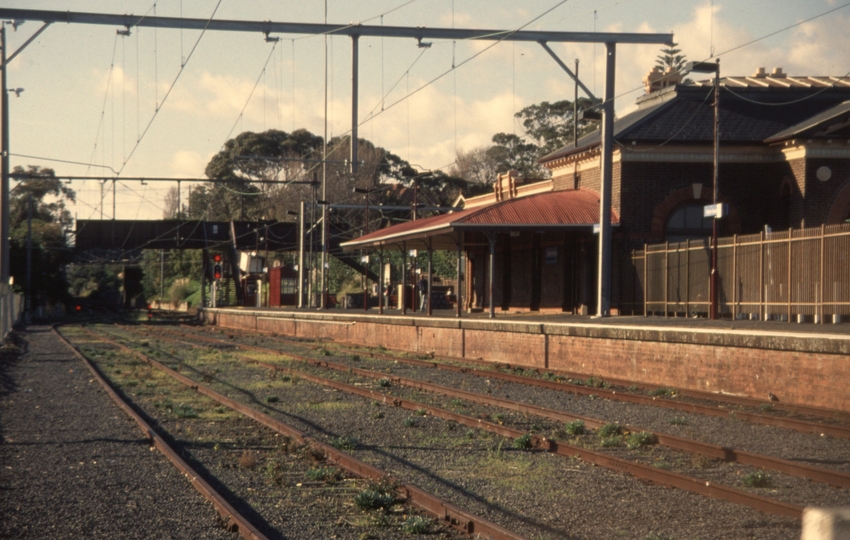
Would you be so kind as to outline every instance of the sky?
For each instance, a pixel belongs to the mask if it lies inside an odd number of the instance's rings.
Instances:
[[[275,43],[266,42],[263,34],[140,28],[123,37],[111,26],[53,23],[8,66],[8,88],[24,88],[20,95],[10,94],[10,145],[13,165],[52,167],[58,174],[118,178],[113,212],[112,182],[75,181],[72,186],[78,197],[71,210],[78,219],[161,219],[165,194],[172,184],[120,180],[129,177],[202,178],[205,166],[226,141],[244,131],[307,129],[321,136],[324,131],[325,37],[285,34]],[[749,76],[759,67],[781,67],[791,75],[844,76],[850,72],[850,0],[432,0],[157,0],[3,0],[2,7],[67,11],[284,22],[324,22],[343,24],[575,31],[670,32],[689,61],[720,57],[722,75]],[[434,41],[430,49],[419,48],[412,38],[360,38],[359,135],[415,164],[420,170],[447,169],[458,153],[487,145],[495,132],[524,134],[514,114],[528,105],[573,98],[573,83],[537,43]],[[328,37],[328,137],[346,135],[351,127],[351,39],[344,36]],[[653,65],[661,45],[618,45],[615,113],[628,114],[643,91],[641,79]],[[579,59],[581,80],[599,97],[603,92],[605,62],[603,45],[551,43],[551,47],[569,67]],[[30,21],[14,30],[7,24],[7,48],[15,52],[42,24]],[[182,183],[183,198],[189,184]]]

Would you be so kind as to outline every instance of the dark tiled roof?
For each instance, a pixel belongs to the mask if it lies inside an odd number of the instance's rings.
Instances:
[[[735,88],[723,85],[720,96],[720,121],[721,141],[742,144],[761,144],[796,125],[803,124],[850,99],[850,88],[840,87],[783,87]],[[697,85],[681,85],[660,92],[667,100],[654,104],[651,96],[643,97],[640,109],[614,121],[615,140],[624,144],[633,141],[657,144],[665,142],[688,143],[704,143],[713,141],[713,99],[711,89]],[[597,130],[578,141],[578,146],[569,145],[540,159],[544,163],[600,145],[601,131]]]
[[[767,142],[774,142],[793,137],[840,137],[847,132],[847,124],[850,119],[850,101],[846,101],[821,113],[807,119],[802,122],[777,133],[770,137]]]

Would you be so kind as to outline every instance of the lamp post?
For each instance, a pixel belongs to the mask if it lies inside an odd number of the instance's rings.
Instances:
[[[684,69],[689,72],[714,73],[713,89],[714,93],[713,160],[713,176],[712,180],[713,190],[713,208],[709,213],[713,219],[712,223],[710,283],[710,302],[709,317],[713,320],[718,318],[717,258],[718,221],[725,214],[718,205],[719,171],[719,145],[720,141],[719,118],[719,64],[719,57],[714,63],[708,62],[689,62]]]

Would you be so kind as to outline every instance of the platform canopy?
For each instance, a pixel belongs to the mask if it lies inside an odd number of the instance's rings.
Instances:
[[[599,223],[599,194],[588,190],[567,190],[542,193],[525,197],[512,199],[399,224],[367,234],[349,242],[342,243],[341,247],[346,251],[397,248],[415,248],[418,244],[434,250],[456,250],[462,232],[504,232],[528,230],[533,231],[563,231],[567,230],[592,232],[593,226]],[[613,210],[611,214],[612,225],[619,225],[619,218]]]

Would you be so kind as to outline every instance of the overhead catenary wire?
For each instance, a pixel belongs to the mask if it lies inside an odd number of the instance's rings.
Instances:
[[[261,80],[263,80],[269,63],[273,56],[278,42],[274,42],[272,48],[267,57],[258,77],[257,78],[239,114],[221,146],[223,150],[225,146],[243,115],[251,100]],[[264,130],[265,128],[265,113],[264,115]],[[265,95],[264,97],[264,107],[265,105]]]
[[[221,4],[221,0],[218,1],[212,13],[207,21],[207,25],[201,32],[198,38],[190,50],[185,62],[180,67],[174,79],[164,95],[162,102],[158,104],[154,113],[127,157],[117,172],[119,176],[127,164],[134,154],[157,117],[159,113],[184,71],[186,66],[191,59],[197,48],[201,40],[205,35],[207,28],[214,17]]]

